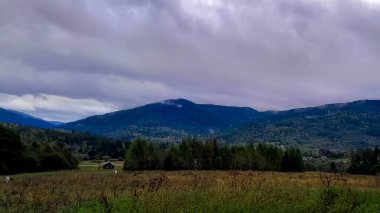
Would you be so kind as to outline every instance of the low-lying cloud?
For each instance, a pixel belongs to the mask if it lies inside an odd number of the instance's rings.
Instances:
[[[28,94],[23,95],[19,96],[0,93],[0,107],[21,111],[36,115],[41,118],[48,120],[71,121],[77,118],[83,118],[90,115],[97,114],[101,114],[116,110],[116,106],[98,101],[93,99],[76,99],[60,96],[45,94],[36,95]],[[55,113],[58,111],[60,113]]]

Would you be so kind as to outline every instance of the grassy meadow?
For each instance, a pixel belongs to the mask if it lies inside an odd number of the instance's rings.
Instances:
[[[82,162],[78,170],[27,174],[21,174],[13,176],[14,180],[7,184],[3,182],[0,183],[0,212],[380,212],[380,177],[370,176],[346,175],[308,172],[302,173],[259,172],[251,171],[158,171],[128,172],[122,171],[122,162],[116,162],[117,175],[113,170],[98,170],[99,163]]]

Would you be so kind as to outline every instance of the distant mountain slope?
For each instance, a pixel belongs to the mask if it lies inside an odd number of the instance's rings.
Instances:
[[[184,99],[176,99],[174,100],[168,100],[139,107],[132,109],[119,111],[103,115],[94,116],[74,122],[65,124],[59,127],[72,130],[86,131],[98,134],[117,137],[127,139],[133,138],[139,136],[144,136],[160,140],[168,140],[179,139],[188,135],[202,135],[216,132],[260,118],[264,115],[251,108],[221,106],[215,105],[197,104]]]
[[[363,101],[358,101],[342,104],[331,104],[318,107],[305,108],[279,112],[259,122],[252,123],[242,128],[234,129],[222,135],[221,138],[230,143],[242,143],[262,141],[287,145],[294,145],[311,148],[329,148],[346,149],[373,146],[380,146],[380,101],[365,100]]]
[[[55,125],[47,121],[28,115],[27,114],[11,110],[7,110],[2,108],[0,108],[0,123],[12,123],[21,125],[37,127],[46,128],[53,128],[56,126]]]
[[[63,125],[64,123],[65,122],[56,121],[52,121],[48,120],[50,121],[46,121],[54,125],[55,126]]]

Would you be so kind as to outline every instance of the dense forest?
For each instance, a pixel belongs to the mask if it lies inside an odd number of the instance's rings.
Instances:
[[[220,139],[230,143],[268,142],[286,146],[294,146],[302,148],[315,149],[323,148],[326,149],[332,149],[349,152],[352,149],[362,149],[376,146],[380,146],[380,101],[358,101],[345,104],[335,104],[316,107],[278,112],[271,117],[237,128],[227,131],[220,136]]]
[[[9,174],[23,172],[31,172],[51,170],[68,169],[76,168],[78,164],[77,159],[72,154],[71,148],[63,143],[57,143],[40,140],[28,141],[23,141],[18,133],[12,130],[0,125],[0,174]]]
[[[151,142],[164,143],[179,143],[184,137],[193,136],[205,138],[217,138],[220,142],[233,144],[246,143],[268,143],[290,147],[299,147],[303,149],[333,149],[347,152],[353,149],[361,149],[380,145],[380,101],[363,100],[340,104],[331,104],[322,106],[279,111],[260,112],[250,108],[229,107],[213,105],[198,104],[182,99],[154,103],[131,109],[114,112],[99,116],[95,116],[59,126],[63,128],[79,131],[88,131],[94,134],[129,140],[139,137],[147,137]]]
[[[128,143],[125,141],[121,140],[102,136],[98,136],[87,133],[66,130],[54,129],[46,129],[31,127],[9,124],[3,124],[6,128],[10,129],[20,136],[21,140],[25,143],[28,144],[32,143],[36,141],[45,142],[62,143],[70,146],[76,157],[80,160],[84,160],[99,159],[104,156],[108,156],[111,158],[120,159],[124,159],[125,154],[125,150]]]
[[[215,139],[207,139],[187,138],[178,143],[157,143],[140,138],[135,139],[132,143],[121,140],[72,131],[52,129],[43,129],[7,124],[1,124],[0,129],[0,174],[5,174],[23,172],[29,172],[76,168],[79,161],[97,159],[113,159],[125,160],[124,170],[226,170],[232,169],[247,170],[294,171],[314,170],[323,171],[337,171],[358,174],[376,174],[380,172],[380,149],[358,149],[345,154],[349,160],[344,169],[332,162],[334,158],[329,159],[325,164],[331,164],[329,170],[310,169],[309,161],[303,162],[303,157],[299,148],[284,148],[280,146],[261,143],[237,144],[220,143]]]
[[[143,139],[137,139],[127,148],[124,169],[129,170],[182,170],[194,169],[209,170],[225,170],[229,169],[252,170],[292,171],[298,172],[303,171],[303,161],[300,150],[296,148],[283,149],[272,145],[263,144],[259,144],[255,146],[253,144],[245,145],[221,145],[215,140],[207,140],[203,141],[192,138],[187,138],[178,144],[156,145]]]
[[[222,131],[233,126],[237,126],[263,116],[262,113],[250,108],[244,107],[234,107],[204,104],[197,104],[184,99],[173,99],[145,105],[131,109],[118,111],[98,116],[93,116],[80,120],[59,126],[65,129],[90,132],[94,134],[107,136],[129,140],[139,137],[146,137],[155,142],[169,143],[172,142],[179,142],[185,137],[191,135],[203,136],[207,137],[211,133]]]
[[[350,162],[351,162],[350,166],[347,171],[347,172],[357,174],[370,174],[375,175],[379,173],[380,173],[380,150],[376,147],[375,149],[371,149],[369,148],[360,150],[352,151],[351,150]]]
[[[52,129],[42,129],[33,127],[29,127],[11,124],[0,124],[0,174],[7,174],[23,172],[31,172],[77,168],[79,160],[86,160],[108,158],[113,158],[124,159],[127,142],[100,136],[95,136],[90,134],[64,130]]]

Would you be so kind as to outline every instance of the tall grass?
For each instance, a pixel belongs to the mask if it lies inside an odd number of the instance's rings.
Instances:
[[[116,175],[110,173],[84,172],[67,172],[47,174],[40,176],[16,176],[10,184],[0,183],[0,212],[380,212],[380,193],[378,181],[378,177],[309,173],[242,172],[238,171],[180,171],[178,172],[160,172],[120,173]]]

